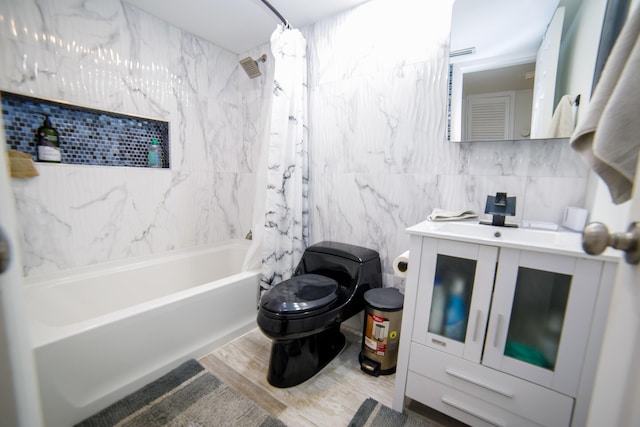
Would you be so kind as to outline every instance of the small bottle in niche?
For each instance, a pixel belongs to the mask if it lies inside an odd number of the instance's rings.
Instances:
[[[56,129],[53,128],[48,115],[45,115],[45,119],[41,127],[38,128],[37,133],[37,141],[36,145],[37,149],[37,160],[40,162],[48,162],[61,163],[61,151],[59,145],[59,135]]]
[[[151,143],[148,148],[148,167],[157,168],[162,168],[162,150],[157,139],[153,139]]]

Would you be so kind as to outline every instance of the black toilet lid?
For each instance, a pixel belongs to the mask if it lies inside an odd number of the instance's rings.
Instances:
[[[335,280],[325,276],[314,274],[303,274],[277,284],[263,295],[261,301],[262,308],[277,313],[290,313],[317,309],[326,305],[332,302],[337,298],[339,285]]]

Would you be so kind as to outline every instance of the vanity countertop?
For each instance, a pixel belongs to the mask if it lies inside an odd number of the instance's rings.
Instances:
[[[435,222],[427,220],[406,229],[408,234],[481,244],[529,250],[592,259],[617,262],[621,257],[621,252],[609,248],[599,255],[588,255],[582,248],[582,233],[566,231],[551,231],[526,228],[504,227],[481,224],[476,220],[452,221]]]

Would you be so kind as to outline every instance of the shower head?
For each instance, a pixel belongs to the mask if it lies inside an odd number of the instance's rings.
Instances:
[[[248,76],[248,77],[252,79],[261,75],[261,72],[258,66],[258,62],[266,62],[267,56],[265,53],[256,60],[250,57],[245,58],[240,60],[240,64]]]

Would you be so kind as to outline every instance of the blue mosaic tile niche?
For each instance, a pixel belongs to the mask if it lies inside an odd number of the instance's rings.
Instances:
[[[55,102],[2,91],[2,110],[8,148],[31,154],[36,161],[36,131],[42,124],[47,114],[53,127],[58,131],[63,164],[73,164],[111,166],[147,167],[148,146],[153,139],[157,139],[162,149],[162,168],[169,168],[169,122],[124,115]]]

